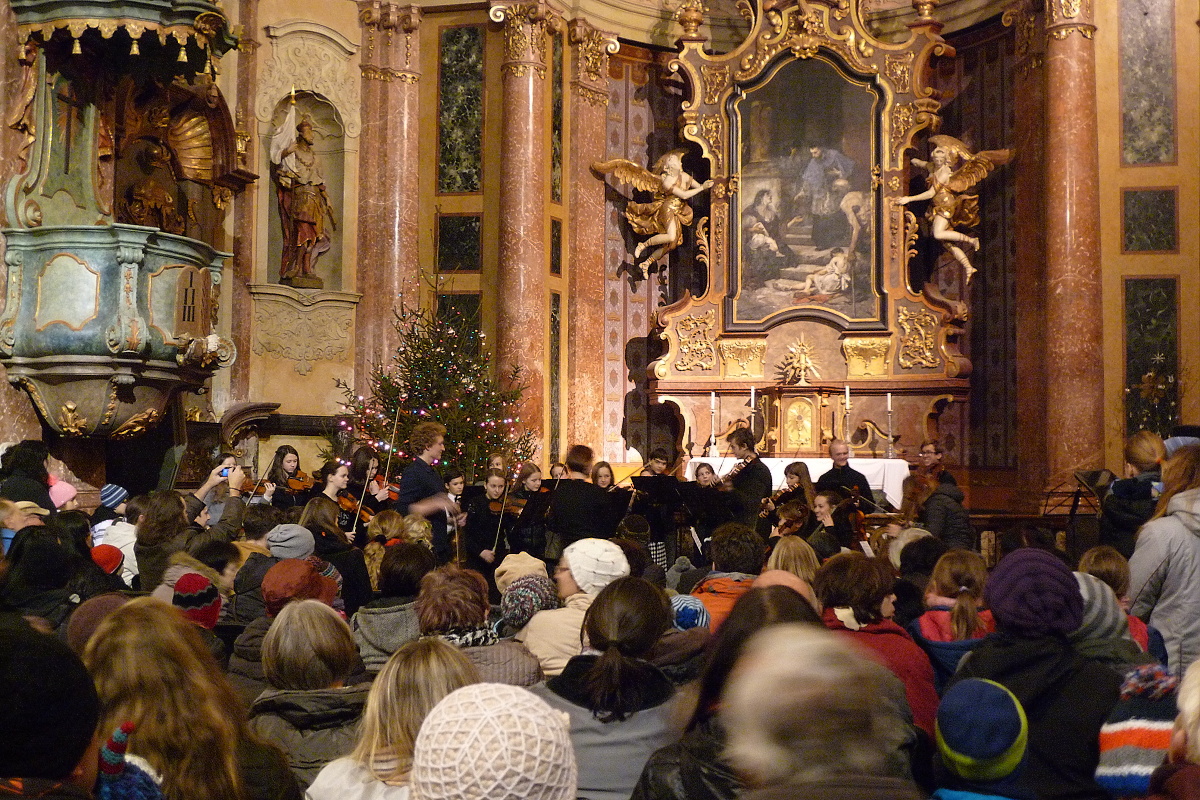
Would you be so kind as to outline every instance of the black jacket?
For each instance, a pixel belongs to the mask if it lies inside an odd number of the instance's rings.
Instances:
[[[717,718],[713,717],[685,733],[678,742],[658,750],[648,759],[630,800],[733,800],[744,788],[722,755],[725,744],[725,734]]]

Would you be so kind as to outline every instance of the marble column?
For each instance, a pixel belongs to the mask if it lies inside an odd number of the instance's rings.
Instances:
[[[1022,485],[1018,487],[1025,510],[1036,511],[1046,479],[1046,395],[1039,387],[1045,387],[1045,267],[1046,241],[1042,226],[1029,224],[1015,242],[1016,281],[1022,292],[1021,300],[1016,307],[1016,337],[1015,365],[1018,388],[1018,472]],[[1014,106],[1014,147],[1017,157],[1009,168],[1015,170],[1015,218],[1019,220],[1045,219],[1044,187],[1045,169],[1045,35],[1043,10],[1038,0],[1024,0],[1004,14],[1004,23],[1015,28],[1014,68],[1011,88]]]
[[[499,257],[496,300],[499,310],[496,333],[496,353],[500,377],[508,375],[513,367],[519,368],[521,382],[527,386],[518,414],[524,430],[534,432],[544,450],[545,380],[547,302],[546,279],[548,264],[546,236],[548,145],[547,127],[546,10],[543,2],[493,5],[488,15],[495,22],[503,22],[504,54],[502,65],[502,115],[499,208]]]
[[[1073,470],[1099,468],[1103,454],[1103,378],[1101,276],[1099,237],[1100,220],[1094,37],[1091,3],[1068,0],[1046,0],[1046,95],[1045,178],[1046,261],[1045,296],[1047,481],[1050,486],[1070,479]]]
[[[257,193],[253,185],[236,195],[234,202],[233,278],[230,282],[230,299],[231,339],[241,356],[230,372],[229,404],[250,400],[250,382],[251,332],[253,317],[253,305],[248,286],[260,281],[254,274],[257,245]],[[240,0],[238,12],[239,23],[245,32],[239,40],[236,69],[236,100],[234,116],[238,166],[249,170],[256,162],[256,120],[254,108],[257,96],[258,40],[253,37],[261,31],[257,21],[258,0]]]
[[[420,8],[375,0],[360,0],[358,7],[365,40],[361,58],[363,123],[359,165],[359,222],[356,290],[363,296],[356,313],[355,386],[360,393],[368,392],[370,371],[376,363],[387,362],[399,341],[392,323],[394,309],[403,291],[416,303],[419,278],[418,244],[419,80],[419,40]]]
[[[571,46],[570,117],[570,151],[566,170],[570,213],[567,240],[568,264],[567,331],[567,396],[566,443],[585,443],[600,453],[603,449],[603,437],[604,359],[597,357],[598,338],[604,333],[605,252],[605,184],[591,172],[591,164],[606,159],[606,115],[608,100],[608,56],[618,48],[615,36],[606,35],[580,19],[568,25],[568,40]]]

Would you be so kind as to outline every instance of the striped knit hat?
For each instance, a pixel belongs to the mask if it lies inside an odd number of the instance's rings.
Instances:
[[[1153,771],[1164,762],[1169,748],[1177,712],[1176,701],[1178,678],[1162,665],[1151,664],[1134,669],[1127,674],[1121,688],[1120,699],[1100,729],[1099,742],[1100,757],[1095,776],[1096,782],[1111,795],[1118,798],[1147,796],[1150,792],[1150,778]]]
[[[221,598],[217,589],[208,577],[194,572],[188,572],[179,577],[175,584],[172,604],[181,610],[188,620],[208,630],[213,630],[218,622],[221,609]]]
[[[936,721],[936,741],[943,764],[953,775],[977,785],[1001,781],[1013,773],[1022,764],[1028,739],[1028,726],[1024,710],[1015,696],[1001,684],[985,679],[967,679],[953,685],[944,695],[939,706]]]
[[[1128,619],[1112,589],[1098,578],[1090,574],[1075,572],[1074,576],[1079,586],[1083,601],[1083,616],[1081,626],[1070,635],[1073,640],[1096,639],[1130,638]]]
[[[544,574],[526,574],[510,582],[501,599],[501,614],[504,622],[516,630],[525,626],[537,611],[556,609],[560,605],[557,590],[554,583]]]

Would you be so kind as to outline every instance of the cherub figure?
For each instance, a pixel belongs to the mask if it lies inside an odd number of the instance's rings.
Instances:
[[[648,170],[627,159],[616,159],[592,164],[592,169],[604,174],[614,173],[621,182],[631,184],[638,189],[654,193],[654,199],[648,203],[629,202],[624,213],[635,232],[650,237],[636,245],[634,253],[635,262],[647,248],[655,248],[648,257],[635,265],[639,272],[644,266],[653,272],[651,266],[683,242],[683,228],[693,223],[693,211],[685,201],[714,185],[712,179],[700,184],[682,169],[683,150],[677,149],[666,153]]]
[[[930,162],[914,158],[911,163],[927,171],[929,188],[920,194],[898,198],[895,203],[902,206],[914,201],[932,200],[926,215],[931,224],[933,237],[942,243],[962,266],[967,284],[976,271],[960,244],[968,245],[973,251],[979,248],[979,238],[957,231],[956,227],[973,228],[979,224],[978,196],[965,193],[998,166],[1007,163],[1012,157],[1012,150],[982,151],[973,155],[964,143],[950,135],[938,134],[929,137],[933,147]]]

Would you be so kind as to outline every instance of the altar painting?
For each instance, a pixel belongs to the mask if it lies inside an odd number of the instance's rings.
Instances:
[[[879,90],[874,84],[843,72],[833,61],[819,56],[780,62],[733,102],[732,114],[737,135],[733,147],[739,161],[740,186],[731,206],[731,216],[737,223],[731,258],[732,324],[741,329],[764,329],[785,319],[807,316],[834,317],[850,323],[877,322],[880,316],[876,236],[878,193],[872,185],[872,169],[877,160]]]

